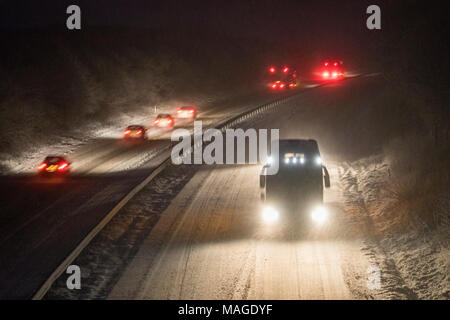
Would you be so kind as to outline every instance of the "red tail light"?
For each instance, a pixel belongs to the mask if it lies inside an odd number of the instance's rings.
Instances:
[[[275,73],[275,68],[274,67],[270,67],[269,70],[270,73]]]
[[[67,169],[67,168],[69,164],[65,162],[61,164],[60,164],[58,168],[59,171],[63,171],[63,170]]]
[[[182,111],[183,110],[179,109],[178,108],[177,113],[181,113]]]
[[[157,119],[153,122],[156,124],[159,123],[159,119]]]
[[[284,67],[283,72],[286,73],[290,70],[289,69],[288,67]]]
[[[38,166],[38,170],[40,171],[46,168],[47,167],[47,163],[44,162]]]
[[[284,88],[285,86],[285,84],[280,84],[280,88]]]
[[[126,135],[130,134],[131,130],[126,130],[125,132],[124,130],[124,135]]]
[[[330,63],[326,62],[324,64],[325,66],[329,66],[327,65]]]
[[[334,66],[337,66],[339,64],[336,62],[334,62]]]
[[[193,113],[194,111],[195,110],[191,109],[190,108],[189,113]]]
[[[172,123],[172,119],[170,119],[166,122],[171,123]]]
[[[333,72],[332,74],[332,78],[337,78],[338,74],[337,72]]]
[[[142,134],[142,130],[138,130],[137,132],[137,136],[138,135]]]
[[[272,87],[274,89],[275,89],[277,85],[276,84],[272,84],[271,88]]]
[[[324,71],[322,75],[323,77],[324,78],[328,78],[330,75],[328,71]]]

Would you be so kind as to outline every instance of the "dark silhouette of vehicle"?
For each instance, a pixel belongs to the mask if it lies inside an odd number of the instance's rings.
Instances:
[[[61,156],[47,156],[44,160],[38,167],[38,174],[41,175],[46,176],[63,175],[67,175],[70,171],[70,163],[65,157]]]
[[[179,108],[178,108],[176,112],[175,117],[183,119],[188,119],[195,120],[197,117],[197,111],[195,107],[191,106],[183,106]]]
[[[146,138],[146,133],[149,131],[144,126],[140,125],[131,125],[127,127],[124,132],[124,139],[138,139],[145,140]]]
[[[293,88],[297,86],[297,73],[295,69],[291,67],[287,66],[278,66],[280,67],[270,66],[266,78],[267,85],[273,90],[284,90]]]
[[[328,60],[323,63],[322,71],[321,72],[321,76],[323,80],[338,80],[343,78],[344,76],[344,72],[343,63],[342,61],[332,60]]]
[[[285,218],[290,216],[297,217],[305,212],[312,213],[323,205],[323,193],[324,187],[330,187],[330,180],[328,171],[322,162],[317,142],[314,140],[310,140],[290,139],[292,140],[280,140],[279,145],[279,156],[270,160],[262,169],[260,177],[261,198],[264,204],[264,212],[265,218],[277,220],[279,215]],[[278,172],[273,175],[267,175],[267,169],[276,162],[278,162]]]
[[[160,114],[155,118],[154,123],[154,125],[159,128],[162,128],[173,129],[175,122],[174,123],[174,118],[169,114]]]

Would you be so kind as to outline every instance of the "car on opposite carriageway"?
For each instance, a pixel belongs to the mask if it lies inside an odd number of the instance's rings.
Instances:
[[[174,129],[173,128],[175,124],[174,118],[169,114],[158,114],[154,121],[154,125],[158,128],[170,129]]]
[[[191,106],[182,106],[176,110],[175,116],[176,118],[185,119],[195,120],[197,117],[197,110],[195,107]]]
[[[144,126],[140,125],[131,125],[127,127],[124,132],[124,139],[137,139],[144,140],[146,139],[146,135],[148,131]]]
[[[328,60],[324,62],[322,68],[320,72],[321,76],[322,79],[326,81],[335,80],[339,80],[343,78],[344,78],[344,70],[343,63],[342,61],[334,60]]]
[[[67,175],[70,171],[70,162],[63,156],[59,156],[52,155],[46,157],[43,161],[38,167],[38,174],[44,176]]]

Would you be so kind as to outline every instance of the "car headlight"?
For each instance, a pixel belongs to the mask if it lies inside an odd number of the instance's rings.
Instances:
[[[317,156],[315,159],[315,161],[317,165],[321,165],[322,164],[322,160],[321,157]]]
[[[279,216],[279,212],[276,210],[270,207],[264,207],[263,212],[263,218],[265,222],[274,222],[278,220]]]
[[[328,216],[327,210],[322,206],[318,206],[312,211],[311,216],[312,220],[317,223],[320,224],[322,224],[327,220]]]

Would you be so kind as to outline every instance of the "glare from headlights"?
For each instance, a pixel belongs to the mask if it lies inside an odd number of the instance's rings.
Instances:
[[[315,208],[311,214],[311,217],[313,221],[319,224],[323,224],[327,219],[328,218],[328,214],[326,210],[323,206],[318,206],[320,207]]]
[[[297,158],[293,158],[293,163],[296,164],[297,162]]]
[[[285,160],[284,160],[286,164],[289,164],[290,160],[289,162],[289,158],[285,158]]]
[[[315,161],[317,165],[321,165],[322,164],[322,160],[321,157],[317,156],[319,157],[316,157]]]
[[[265,207],[263,211],[263,218],[265,222],[269,222],[268,223],[277,221],[279,217],[279,212],[276,210],[270,207]]]

